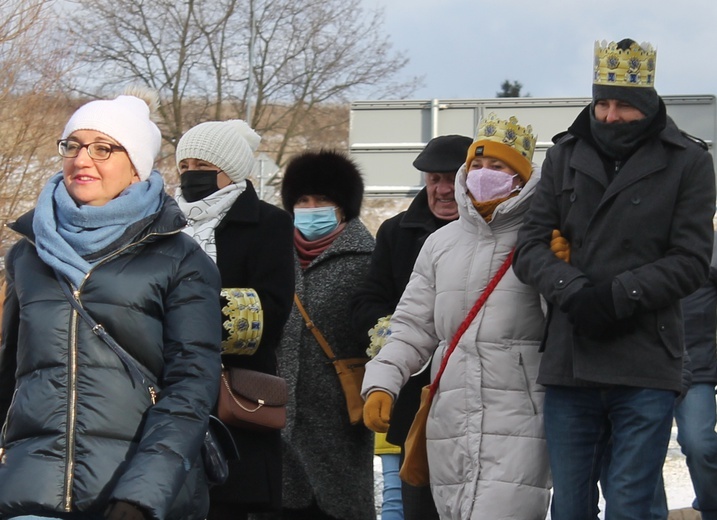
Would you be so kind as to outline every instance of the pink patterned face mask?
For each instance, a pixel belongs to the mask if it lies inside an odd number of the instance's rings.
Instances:
[[[485,168],[470,170],[467,175],[466,184],[470,193],[477,202],[485,202],[506,197],[515,191],[520,191],[520,187],[513,188],[513,181],[517,174],[513,175],[507,173]]]

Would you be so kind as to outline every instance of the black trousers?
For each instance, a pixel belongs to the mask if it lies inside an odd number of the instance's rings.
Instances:
[[[404,515],[404,520],[440,520],[432,496],[430,486],[424,486],[418,487],[412,486],[402,481],[402,496]],[[403,463],[404,453],[404,448],[402,445],[401,450],[401,463]]]

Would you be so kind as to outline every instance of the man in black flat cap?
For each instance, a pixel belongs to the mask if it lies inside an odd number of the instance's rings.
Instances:
[[[413,166],[424,174],[425,186],[417,195],[407,210],[385,221],[379,229],[368,275],[357,291],[352,301],[353,324],[358,334],[365,334],[376,325],[379,319],[387,317],[393,313],[408,282],[418,253],[429,235],[444,225],[458,218],[458,210],[454,195],[454,184],[456,172],[465,161],[467,152],[472,142],[470,137],[455,135],[446,135],[433,138],[413,162]],[[431,382],[428,369],[410,379],[401,391],[395,403],[386,439],[390,443],[403,447],[409,429],[419,405],[421,388]],[[402,494],[405,520],[420,519],[425,520],[438,519],[429,487],[417,488],[402,482]]]

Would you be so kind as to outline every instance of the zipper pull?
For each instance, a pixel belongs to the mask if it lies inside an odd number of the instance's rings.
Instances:
[[[149,386],[148,389],[150,396],[151,401],[153,405],[155,405],[157,400],[157,394],[155,389],[153,386]]]

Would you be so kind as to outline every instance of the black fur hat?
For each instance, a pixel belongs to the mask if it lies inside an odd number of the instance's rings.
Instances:
[[[302,195],[323,195],[331,199],[342,209],[347,221],[359,216],[363,197],[364,186],[361,174],[356,164],[345,155],[339,152],[330,150],[307,151],[293,157],[286,167],[281,188],[282,203],[285,209],[292,214],[295,203]]]

